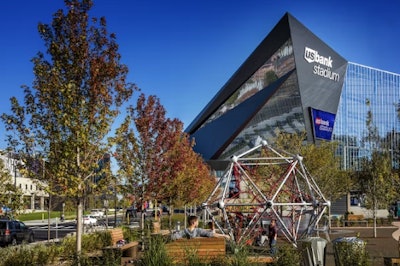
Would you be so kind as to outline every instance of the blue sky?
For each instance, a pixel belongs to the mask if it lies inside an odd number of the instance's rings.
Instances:
[[[253,0],[249,1],[229,0],[151,0],[95,0],[91,15],[98,17],[102,16],[106,17],[109,31],[116,33],[122,60],[130,69],[129,81],[138,85],[146,95],[154,94],[158,96],[167,111],[167,116],[180,119],[187,126],[240,66],[286,12],[289,12],[337,52],[349,61],[400,74],[400,39],[400,0],[371,1],[337,1]],[[45,52],[44,44],[37,32],[37,22],[50,23],[53,15],[57,9],[65,7],[63,0],[14,0],[0,2],[0,33],[2,37],[0,43],[1,58],[0,71],[0,113],[10,113],[10,97],[15,96],[22,100],[21,84],[31,86],[33,79],[31,58],[39,51]],[[4,125],[0,122],[0,149],[6,148]]]

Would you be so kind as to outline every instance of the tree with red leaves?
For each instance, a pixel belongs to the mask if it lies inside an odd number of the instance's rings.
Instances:
[[[187,134],[183,132],[183,123],[177,119],[166,118],[166,111],[156,96],[147,96],[140,94],[135,108],[131,106],[128,109],[128,114],[125,120],[117,130],[115,139],[116,149],[116,159],[120,167],[119,174],[125,178],[127,191],[137,194],[141,200],[152,200],[178,206],[202,202],[215,185],[215,179],[210,173],[209,169],[200,156],[193,151],[193,143]]]

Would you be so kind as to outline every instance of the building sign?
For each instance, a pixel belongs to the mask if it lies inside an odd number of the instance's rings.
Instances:
[[[305,47],[304,55],[304,59],[309,63],[314,64],[313,69],[313,74],[325,78],[338,82],[340,78],[339,74],[332,71],[333,61],[330,55],[328,57],[320,55],[318,51],[310,48],[309,47]]]
[[[315,137],[319,139],[331,140],[334,124],[335,118],[335,114],[311,108],[311,113],[313,122]]]

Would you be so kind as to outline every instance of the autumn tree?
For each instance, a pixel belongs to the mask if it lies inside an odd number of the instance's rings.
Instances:
[[[123,123],[117,130],[115,139],[116,147],[116,158],[120,168],[120,174],[126,178],[126,183],[132,192],[136,192],[140,200],[153,200],[171,204],[186,204],[198,202],[205,199],[205,195],[210,192],[216,180],[211,176],[208,168],[199,155],[193,152],[193,143],[183,131],[183,124],[177,119],[166,118],[166,111],[156,96],[147,97],[142,93],[138,98],[136,106],[128,107],[128,115]]]
[[[78,258],[81,252],[82,216],[84,198],[91,193],[102,193],[102,184],[108,184],[107,168],[103,168],[100,173],[98,163],[109,150],[106,138],[115,119],[119,112],[119,107],[129,99],[135,89],[134,85],[127,83],[126,79],[128,68],[121,61],[115,34],[108,34],[105,18],[89,18],[89,11],[93,5],[92,0],[65,0],[65,8],[59,10],[55,13],[51,24],[39,23],[38,30],[46,48],[46,53],[40,52],[32,59],[35,78],[32,87],[23,86],[24,96],[24,104],[20,103],[15,97],[11,98],[12,114],[3,114],[2,119],[6,125],[6,129],[13,133],[8,135],[9,147],[21,156],[27,167],[28,175],[40,178],[47,182],[47,192],[75,200],[77,207],[77,236],[76,249]],[[43,175],[38,175],[38,168],[38,166],[43,165]],[[104,180],[98,180],[99,175]]]
[[[193,151],[194,141],[190,139],[188,135],[182,132],[183,123],[178,123],[178,130],[174,131],[171,146],[165,151],[165,156],[168,160],[168,167],[165,168],[164,181],[158,190],[160,197],[175,206],[193,205],[198,205],[205,201],[207,196],[211,193],[216,184],[215,176],[212,175],[208,165],[206,165],[202,157]]]

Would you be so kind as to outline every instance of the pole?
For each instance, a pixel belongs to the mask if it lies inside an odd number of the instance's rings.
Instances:
[[[51,212],[50,208],[51,204],[51,194],[49,194],[48,205],[48,242],[50,242],[51,236],[51,231],[50,229],[51,221],[50,222],[51,218],[50,219]]]
[[[117,180],[115,177],[114,192],[114,211],[115,209],[114,214],[114,228],[118,227],[117,226],[117,190],[116,192],[117,188]]]
[[[114,207],[114,228],[118,227],[117,226],[117,201],[116,192],[115,192]]]
[[[62,221],[60,222],[64,222],[65,220],[65,202],[63,202],[62,205],[62,217],[61,215]]]
[[[104,200],[105,214],[106,223],[105,221],[106,224],[106,231],[108,228],[108,210],[109,204],[108,200]]]
[[[15,161],[15,157],[13,161],[14,163],[14,185],[16,189],[17,186],[17,163]]]
[[[58,217],[55,218],[56,233],[56,237],[55,237],[58,242]]]
[[[51,213],[51,193],[49,193],[48,204],[48,242],[50,242],[51,236],[50,224],[52,223],[50,221],[51,217],[50,219]],[[45,160],[43,160],[43,180],[45,180]]]

